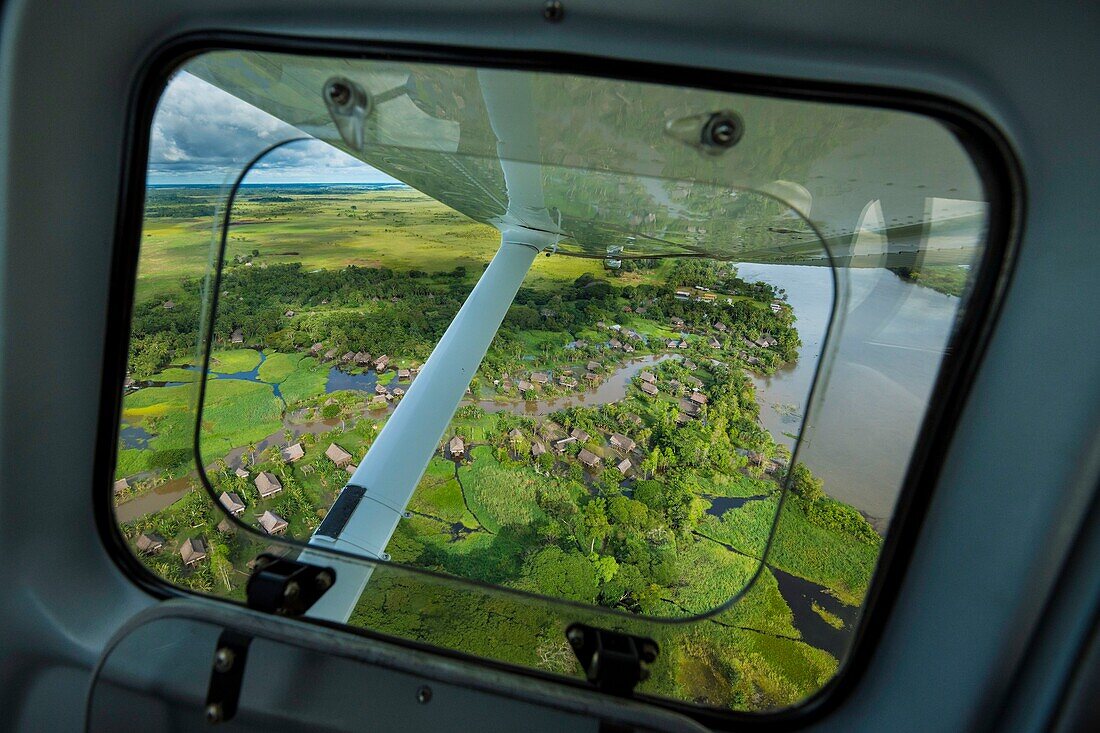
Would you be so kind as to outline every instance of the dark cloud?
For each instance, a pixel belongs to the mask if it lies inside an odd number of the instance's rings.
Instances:
[[[234,178],[246,162],[264,149],[280,141],[302,136],[301,132],[266,113],[187,73],[179,73],[172,79],[160,101],[154,118],[149,157],[149,179],[151,183],[189,182],[196,183],[219,183]],[[274,151],[260,162],[249,176],[248,182],[274,182],[337,181],[356,182],[393,180],[369,166],[324,143],[312,141],[294,143]]]

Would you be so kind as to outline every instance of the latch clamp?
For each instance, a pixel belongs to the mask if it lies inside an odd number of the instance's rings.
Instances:
[[[659,652],[659,645],[653,639],[598,628],[574,622],[566,631],[566,637],[585,671],[588,681],[601,691],[622,696],[630,696],[638,683],[649,677],[648,665],[655,661]]]
[[[264,612],[287,616],[301,616],[336,582],[336,571],[329,567],[320,567],[265,553],[257,557],[254,571],[246,586],[247,607]]]

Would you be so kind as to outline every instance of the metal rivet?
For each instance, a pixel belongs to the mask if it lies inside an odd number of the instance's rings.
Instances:
[[[352,91],[348,85],[340,81],[332,81],[327,85],[326,93],[329,99],[333,104],[341,107],[347,104],[351,99],[352,95]]]
[[[221,722],[223,714],[221,704],[213,703],[206,707],[205,712],[205,719],[210,724],[215,724]]]
[[[421,704],[427,704],[432,699],[432,689],[428,686],[425,685],[418,688],[416,695],[417,702]]]
[[[738,116],[730,112],[717,112],[709,118],[702,129],[701,142],[707,147],[724,149],[732,147],[740,140],[743,132],[743,124]]]
[[[230,648],[222,647],[217,650],[215,656],[214,669],[220,673],[228,672],[232,667],[235,660],[234,652]]]
[[[294,581],[290,581],[286,586],[283,594],[285,599],[296,599],[300,594],[300,587],[298,583]]]
[[[315,580],[316,587],[321,590],[326,590],[332,586],[333,582],[332,574],[326,570],[318,573]]]
[[[560,0],[549,0],[544,4],[543,11],[543,18],[549,22],[559,22],[563,19],[564,13],[564,8]]]
[[[567,639],[571,645],[575,648],[583,646],[585,638],[584,631],[578,628],[572,628],[567,633]]]

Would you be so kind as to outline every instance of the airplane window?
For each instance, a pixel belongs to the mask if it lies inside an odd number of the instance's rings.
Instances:
[[[661,648],[640,693],[725,710],[766,713],[813,697],[839,672],[855,638],[924,417],[985,249],[989,205],[977,169],[959,138],[939,121],[913,113],[574,75],[407,62],[216,51],[187,60],[166,86],[153,120],[113,496],[118,525],[140,561],[159,579],[188,590],[238,601],[261,551],[338,566],[338,581],[312,614],[455,652],[566,676],[584,676],[564,629],[576,621],[652,637]]]

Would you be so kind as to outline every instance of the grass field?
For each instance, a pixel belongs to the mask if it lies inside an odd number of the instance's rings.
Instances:
[[[477,277],[499,247],[499,234],[494,228],[476,223],[414,190],[373,191],[349,189],[332,198],[284,191],[280,196],[294,201],[276,206],[252,200],[264,195],[247,189],[238,197],[226,247],[227,260],[259,251],[259,263],[302,262],[306,269],[331,269],[352,265],[422,270],[431,273],[466,267],[471,277]],[[153,294],[169,295],[179,291],[181,278],[205,276],[215,237],[213,215],[216,191],[203,189],[191,193],[209,200],[211,216],[186,218],[146,217],[139,264],[137,298],[143,299]],[[598,274],[604,269],[601,261],[558,257],[537,259],[524,283],[527,287],[550,288],[586,273]],[[642,276],[626,274],[623,284],[642,281]]]

